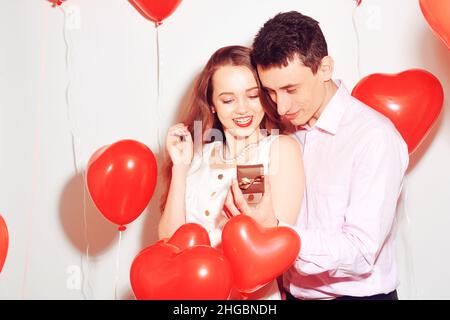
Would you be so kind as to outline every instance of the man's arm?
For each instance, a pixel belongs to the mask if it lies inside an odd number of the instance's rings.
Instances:
[[[300,274],[317,274],[325,272],[334,277],[360,276],[371,272],[379,253],[391,231],[395,216],[397,202],[401,191],[404,176],[408,163],[408,153],[406,145],[394,132],[388,132],[381,130],[376,130],[366,142],[366,145],[357,157],[353,166],[353,173],[349,204],[341,230],[334,231],[330,230],[295,228],[302,239],[302,248],[299,256],[294,266]]]

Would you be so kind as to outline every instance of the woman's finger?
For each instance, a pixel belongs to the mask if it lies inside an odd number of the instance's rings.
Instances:
[[[234,202],[231,190],[228,190],[224,205],[224,209],[226,210],[233,216],[241,214],[241,213],[236,206]]]
[[[251,214],[251,209],[244,197],[241,190],[238,185],[237,180],[234,179],[232,183],[232,196],[234,200],[234,202],[238,210],[242,213],[247,215]]]

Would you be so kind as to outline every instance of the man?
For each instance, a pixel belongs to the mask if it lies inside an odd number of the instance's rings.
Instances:
[[[292,226],[298,233],[302,241],[302,247],[296,261],[283,277],[283,284],[287,299],[398,299],[396,289],[398,285],[393,228],[396,208],[409,158],[406,144],[391,122],[385,117],[351,96],[341,81],[332,79],[334,61],[327,53],[327,44],[317,21],[297,12],[280,13],[265,23],[255,38],[253,46],[253,56],[263,88],[268,91],[280,115],[297,127],[296,135],[302,146],[306,178],[305,193],[300,214],[296,226]],[[253,211],[242,199],[239,191],[234,184],[231,193],[232,201],[224,203],[229,211],[252,215],[256,220],[272,221],[272,226],[277,224],[270,203],[270,190],[265,195],[260,207]],[[280,221],[279,225],[287,224]]]

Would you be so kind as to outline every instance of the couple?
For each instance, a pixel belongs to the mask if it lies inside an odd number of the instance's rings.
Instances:
[[[397,299],[397,281],[393,227],[396,208],[408,162],[407,146],[391,122],[383,116],[351,96],[340,81],[332,79],[334,61],[328,55],[326,42],[317,21],[294,11],[279,14],[265,23],[255,38],[252,49],[236,46],[221,48],[211,57],[198,79],[188,114],[184,121],[170,128],[167,136],[166,147],[171,159],[167,171],[170,184],[161,204],[163,212],[159,226],[159,237],[169,237],[185,222],[201,223],[208,231],[213,246],[220,246],[221,230],[228,219],[239,214],[249,215],[263,226],[270,227],[285,225],[295,229],[302,241],[302,249],[294,264],[283,276],[281,290],[287,299]],[[265,193],[256,206],[248,204],[236,182],[236,166],[244,164],[263,164]],[[275,281],[246,299],[280,299],[280,292]],[[204,136],[203,132],[213,133]]]

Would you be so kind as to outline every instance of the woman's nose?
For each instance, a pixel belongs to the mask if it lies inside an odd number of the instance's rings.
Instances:
[[[248,110],[248,100],[246,99],[239,99],[236,105],[236,113],[243,114],[245,114]]]

